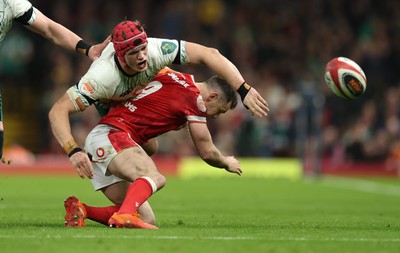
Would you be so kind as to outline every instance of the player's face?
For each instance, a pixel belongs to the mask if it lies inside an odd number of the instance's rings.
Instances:
[[[216,100],[217,101],[213,101],[206,103],[207,112],[206,110],[207,116],[208,117],[213,118],[217,118],[219,115],[224,113],[230,110],[230,103],[221,103],[220,101]]]
[[[125,54],[125,58],[127,66],[135,72],[142,72],[146,70],[147,68],[148,50],[147,43],[129,51]]]

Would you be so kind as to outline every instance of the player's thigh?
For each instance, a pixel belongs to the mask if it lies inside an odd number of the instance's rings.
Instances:
[[[151,159],[141,147],[130,137],[129,133],[115,128],[108,125],[100,124],[95,127],[89,134],[85,142],[85,150],[92,155],[93,163],[93,167],[95,167],[105,175],[109,175],[112,174],[125,180],[132,182],[137,178],[143,176],[148,176],[157,171],[153,161]]]
[[[108,171],[117,176],[131,182],[140,177],[147,176],[153,178],[153,180],[158,177],[160,173],[159,173],[155,164],[153,161],[140,146],[136,146],[125,149],[118,153],[118,155],[114,157],[108,166]]]

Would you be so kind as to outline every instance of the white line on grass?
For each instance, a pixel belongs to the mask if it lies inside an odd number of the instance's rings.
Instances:
[[[301,237],[281,237],[277,238],[259,237],[229,237],[217,236],[213,237],[179,236],[156,236],[134,235],[123,235],[125,236],[117,235],[75,235],[71,236],[61,235],[51,235],[46,235],[41,236],[35,235],[0,235],[0,239],[65,239],[69,238],[80,239],[151,239],[158,240],[162,239],[167,240],[205,240],[228,241],[252,241],[256,240],[261,241],[303,241],[307,242],[311,241],[320,242],[384,242],[393,242],[395,243],[400,242],[400,238],[345,238],[331,237],[323,238]]]
[[[400,187],[398,186],[390,185],[382,183],[374,182],[365,180],[348,178],[327,178],[329,179],[324,179],[320,182],[325,186],[346,189],[354,190],[364,192],[379,194],[395,196],[400,196]]]

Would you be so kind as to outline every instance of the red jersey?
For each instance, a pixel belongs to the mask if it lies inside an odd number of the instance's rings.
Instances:
[[[136,98],[128,100],[124,103],[112,108],[107,115],[100,120],[99,124],[107,124],[125,131],[129,133],[132,139],[140,145],[152,138],[158,136],[171,130],[175,130],[187,122],[201,122],[206,123],[206,111],[205,104],[200,94],[199,89],[195,86],[193,77],[194,76],[169,70],[157,75]]]

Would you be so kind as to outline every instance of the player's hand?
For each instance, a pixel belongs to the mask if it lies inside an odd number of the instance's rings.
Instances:
[[[251,112],[253,116],[261,117],[266,116],[268,115],[269,109],[268,104],[264,98],[262,98],[260,94],[253,88],[251,88],[245,97],[243,101],[243,104],[248,107],[248,108]]]
[[[108,36],[102,43],[94,45],[89,49],[89,53],[88,54],[89,58],[93,61],[97,59],[101,54],[104,49],[109,43],[111,40],[111,36]]]
[[[239,161],[232,156],[227,156],[229,157],[226,157],[228,161],[228,167],[224,169],[227,170],[229,172],[237,174],[240,176],[242,173],[242,172]]]
[[[94,179],[93,178],[94,171],[89,157],[88,154],[83,151],[81,151],[74,154],[69,158],[71,162],[73,165],[77,170],[78,175],[84,180],[85,176],[90,179]]]

